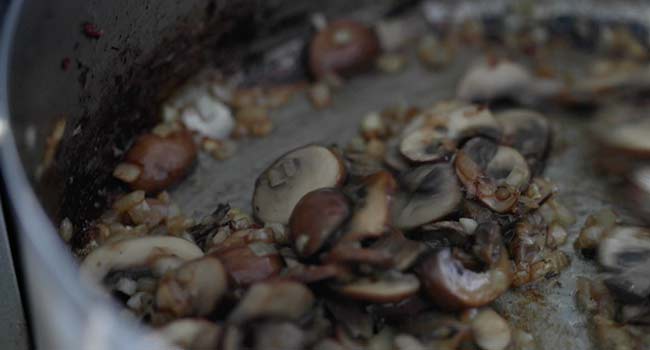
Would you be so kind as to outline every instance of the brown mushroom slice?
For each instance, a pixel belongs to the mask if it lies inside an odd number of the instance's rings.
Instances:
[[[318,80],[330,75],[346,76],[370,68],[380,50],[379,40],[373,30],[361,23],[350,20],[338,20],[329,24],[319,32],[313,38],[309,48],[309,66],[312,73]]]
[[[457,144],[470,137],[481,136],[497,139],[500,135],[500,126],[488,108],[472,105],[452,105],[448,107],[433,107],[411,122],[405,129],[400,146],[400,153],[412,162],[430,162],[448,157],[455,149]]]
[[[394,265],[393,255],[386,251],[367,248],[362,247],[358,242],[344,242],[334,246],[322,259],[325,263],[340,264],[360,263],[383,267],[387,268]]]
[[[253,242],[246,245],[233,247],[233,248],[211,252],[210,255],[217,257],[222,263],[231,280],[237,285],[246,286],[269,278],[278,275],[284,266],[281,258],[279,254],[272,245],[264,242]]]
[[[397,184],[392,174],[386,171],[381,171],[367,178],[364,182],[363,193],[363,197],[358,200],[358,204],[351,219],[349,226],[348,233],[342,237],[342,241],[351,240],[356,241],[356,236],[361,235],[364,237],[377,237],[383,235],[390,223],[390,207],[393,196],[397,188]]]
[[[314,302],[315,298],[312,292],[301,283],[289,281],[274,281],[276,282],[259,283],[250,287],[239,303],[229,316],[227,321],[239,324],[253,319],[266,318],[275,318],[289,320],[296,320],[305,314],[311,307]]]
[[[384,163],[393,170],[398,171],[404,171],[409,168],[409,164],[407,160],[401,153],[399,148],[400,144],[400,140],[397,138],[391,138],[386,143],[386,149],[384,157]]]
[[[420,282],[413,274],[405,274],[397,272],[389,272],[377,277],[363,277],[353,282],[341,285],[335,287],[335,290],[346,297],[352,299],[376,303],[383,303],[398,302],[407,298],[417,293],[420,287]]]
[[[153,272],[165,272],[154,268],[159,260],[172,258],[184,261],[200,258],[204,255],[201,249],[193,243],[187,240],[181,238],[169,236],[148,236],[123,240],[103,245],[88,254],[81,264],[81,273],[89,277],[100,281],[108,274],[112,271],[140,268],[144,267],[153,268]]]
[[[140,136],[125,155],[125,162],[136,165],[142,169],[137,179],[128,183],[132,188],[152,192],[159,192],[176,183],[186,176],[195,160],[198,152],[190,133],[183,130],[164,137],[153,134],[147,134]]]
[[[453,256],[450,248],[446,248],[430,256],[421,263],[418,269],[419,276],[425,290],[433,302],[445,310],[454,311],[486,305],[506,291],[510,285],[512,277],[512,268],[505,248],[501,249],[501,256],[497,264],[484,272],[477,272],[467,269],[457,260]]]
[[[392,256],[393,268],[398,270],[403,271],[411,267],[419,257],[423,253],[426,251],[426,247],[423,243],[407,239],[400,231],[394,231],[381,238],[371,245],[370,248],[374,250],[385,251],[387,255]]]
[[[324,264],[322,265],[302,265],[289,268],[284,276],[292,280],[307,284],[320,282],[328,279],[345,280],[350,278],[351,274],[350,270],[341,264]]]
[[[257,218],[266,223],[273,223],[288,224],[292,212],[295,206],[304,195],[316,189],[341,186],[345,178],[346,171],[342,160],[332,151],[325,147],[317,145],[309,145],[291,151],[278,159],[257,178],[253,199],[254,214]]]
[[[289,221],[290,237],[298,254],[304,257],[310,256],[318,252],[331,236],[336,233],[349,216],[351,211],[349,202],[345,195],[338,189],[326,188],[310,192],[300,199],[293,210]]]
[[[433,223],[424,225],[418,228],[417,232],[412,236],[420,241],[421,241],[429,247],[434,249],[449,246],[459,246],[465,244],[472,234],[466,230],[464,226],[460,222],[454,221],[440,221]]]
[[[399,146],[400,154],[412,162],[419,163],[432,162],[447,157],[453,152],[455,145],[451,140],[447,138],[445,133],[432,128],[423,128],[414,131],[403,138]]]
[[[521,191],[525,190],[530,180],[530,171],[524,158],[514,149],[509,147],[496,145],[493,141],[483,138],[472,138],[458,153],[455,161],[456,173],[465,187],[469,195],[478,197],[482,202],[496,212],[502,213],[512,210],[517,202]]]
[[[170,312],[177,317],[193,315],[200,316],[206,316],[212,312],[220,299],[226,291],[228,286],[227,275],[220,261],[216,258],[207,256],[196,260],[190,261],[163,276],[159,283],[156,293],[156,304],[159,309]]]
[[[425,165],[412,169],[402,178],[401,182],[406,191],[398,193],[395,198],[393,207],[391,208],[393,225],[400,229],[409,229],[429,223],[444,217],[455,211],[461,202],[462,196],[457,179],[450,164],[446,163],[436,163],[438,164]]]
[[[168,341],[184,349],[214,349],[218,347],[222,333],[222,328],[218,325],[209,321],[201,319],[186,318],[173,321],[162,327],[156,330],[156,333]]]
[[[547,118],[540,113],[531,110],[521,109],[512,109],[496,114],[495,117],[499,123],[502,129],[502,134],[501,143],[517,150],[527,161],[533,173],[539,174],[543,169],[543,162],[550,148],[551,130],[551,126]]]

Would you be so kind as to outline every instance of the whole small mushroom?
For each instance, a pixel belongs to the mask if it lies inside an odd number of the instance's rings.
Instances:
[[[186,131],[180,130],[164,137],[154,134],[145,134],[139,137],[125,155],[125,162],[140,167],[140,173],[137,179],[128,183],[132,188],[152,193],[161,191],[173,185],[186,176],[197,157],[197,149],[190,133]]]
[[[346,170],[341,158],[326,147],[315,145],[309,145],[294,150],[284,155],[277,160],[259,176],[256,182],[253,198],[253,206],[255,217],[266,223],[273,223],[288,224],[292,212],[295,206],[304,195],[316,189],[341,186],[346,176]]]
[[[357,72],[369,69],[380,52],[380,46],[378,38],[372,29],[358,22],[350,20],[338,20],[330,23],[317,33],[310,43],[309,50],[309,67],[312,73],[318,80],[330,75],[347,76]]]

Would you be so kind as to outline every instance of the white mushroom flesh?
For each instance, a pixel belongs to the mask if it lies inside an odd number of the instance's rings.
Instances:
[[[203,256],[201,249],[193,243],[181,238],[166,236],[148,236],[129,239],[103,245],[91,252],[84,260],[81,265],[82,274],[89,277],[101,281],[109,272],[114,271],[148,267],[153,267],[158,259],[163,258],[177,258],[183,260],[192,260]]]
[[[310,145],[290,152],[283,156],[272,164],[257,180],[253,198],[253,205],[255,214],[262,222],[287,224],[294,207],[301,198],[307,193],[317,189],[329,187],[336,187],[341,184],[345,177],[345,168],[339,157],[326,147],[315,145]]]

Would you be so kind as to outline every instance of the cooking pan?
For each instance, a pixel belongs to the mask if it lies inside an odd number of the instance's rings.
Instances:
[[[96,288],[81,281],[72,254],[56,233],[55,223],[67,216],[76,227],[83,227],[104,209],[118,185],[110,174],[135,135],[156,123],[156,105],[164,95],[208,62],[232,73],[252,62],[260,62],[247,70],[250,80],[262,79],[295,81],[308,78],[300,68],[300,50],[287,51],[297,64],[287,72],[277,67],[267,53],[282,51],[286,42],[305,42],[311,30],[310,15],[318,11],[329,17],[345,16],[370,21],[412,10],[423,29],[470,16],[499,17],[511,6],[509,1],[473,2],[450,2],[348,1],[309,2],[285,0],[263,1],[78,1],[68,0],[53,2],[12,0],[4,19],[0,65],[0,122],[1,162],[5,199],[9,204],[21,270],[34,345],[44,348],[158,348],[165,346],[139,326],[122,319]],[[366,113],[401,101],[424,106],[436,100],[453,97],[457,82],[472,57],[472,53],[461,54],[447,69],[434,75],[415,65],[399,76],[364,75],[350,81],[338,94],[333,107],[315,112],[305,100],[298,100],[274,116],[275,129],[269,137],[243,142],[234,158],[219,163],[203,155],[189,178],[173,189],[172,195],[185,211],[198,218],[209,213],[219,203],[227,202],[236,207],[248,208],[255,178],[269,163],[288,150],[310,142],[343,144],[356,134],[358,121]],[[585,318],[576,309],[573,298],[576,275],[595,275],[596,267],[576,257],[570,267],[557,278],[536,284],[530,292],[508,293],[497,301],[496,308],[505,311],[511,321],[534,334],[540,349],[591,349]],[[559,186],[561,197],[579,218],[568,231],[573,238],[588,214],[608,205],[627,213],[612,202],[605,179],[593,176],[585,120],[572,112],[558,111],[552,115],[562,147],[549,158],[545,174]],[[582,1],[578,2],[550,1],[536,6],[535,17],[557,19],[562,26],[576,16],[604,21],[635,22],[642,26],[649,17],[650,5],[634,2]],[[39,172],[47,137],[58,120],[66,119],[66,128],[51,170]],[[575,256],[569,244],[561,249]],[[102,35],[87,31],[89,24]]]

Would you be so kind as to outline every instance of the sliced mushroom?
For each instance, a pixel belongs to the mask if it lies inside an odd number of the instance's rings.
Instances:
[[[300,283],[288,281],[277,281],[275,282],[259,283],[250,287],[237,306],[228,317],[229,322],[242,323],[251,320],[261,318],[276,318],[288,320],[296,320],[306,313],[311,307],[314,302],[315,297],[309,289]]]
[[[400,182],[406,191],[397,194],[392,209],[392,220],[395,226],[400,229],[409,229],[435,221],[444,217],[456,210],[461,201],[462,197],[457,179],[450,164],[443,163],[424,165],[413,169],[404,175]]]
[[[647,117],[647,104],[632,105],[618,103],[612,106],[604,108],[598,112],[590,130],[600,148],[600,152],[607,156],[597,160],[599,164],[612,172],[625,172],[637,165],[639,160],[647,161],[650,157],[650,140],[647,136],[650,132],[650,122]]]
[[[226,272],[218,259],[209,256],[187,262],[175,270],[168,273],[160,280],[156,294],[156,304],[159,309],[170,312],[177,317],[181,317],[190,315],[205,316],[212,312],[220,299],[228,288]]]
[[[353,282],[334,287],[341,294],[352,299],[378,303],[398,302],[416,294],[420,287],[420,282],[413,274],[391,273],[387,273],[376,278],[366,277]]]
[[[273,246],[265,242],[252,242],[252,243],[223,250],[212,252],[210,254],[218,258],[222,263],[232,281],[236,284],[242,286],[246,286],[256,282],[264,280],[279,274],[283,267],[282,259]]]
[[[403,271],[411,267],[420,256],[420,255],[426,251],[426,246],[419,242],[408,239],[399,231],[393,231],[381,238],[371,245],[370,248],[374,250],[385,251],[387,255],[392,256],[393,268]]]
[[[502,144],[516,149],[527,161],[533,173],[538,174],[543,170],[543,163],[550,147],[551,126],[548,120],[541,114],[534,111],[522,109],[512,109],[496,114],[495,117],[501,126],[503,132],[501,140]]]
[[[500,127],[488,109],[480,106],[456,104],[451,103],[450,105],[437,105],[426,111],[409,123],[405,128],[400,145],[400,151],[402,155],[411,161],[417,163],[434,161],[448,157],[455,149],[457,144],[470,137],[477,136],[483,136],[495,139],[500,136]]]
[[[486,308],[478,312],[471,322],[472,331],[475,342],[481,349],[488,350],[503,350],[508,346],[512,338],[510,328],[507,322],[497,313],[490,308]]]
[[[274,323],[276,322],[268,322],[255,327],[255,333],[254,337],[255,341],[255,350],[300,350],[304,349],[307,341],[305,333],[302,329],[292,323],[288,322]]]
[[[345,195],[339,190],[330,188],[326,188],[310,192],[300,199],[293,210],[289,223],[290,235],[296,250],[301,256],[306,257],[310,256],[318,252],[331,236],[336,233],[349,216],[351,211],[349,202]]]
[[[600,264],[606,268],[616,271],[622,270],[646,263],[650,262],[650,232],[642,227],[624,226],[616,226],[605,233],[605,237],[600,242],[598,249],[598,260]]]
[[[405,136],[400,143],[400,153],[410,161],[418,163],[430,162],[446,158],[454,151],[455,146],[453,142],[446,137],[446,133],[432,128],[424,128],[415,131]]]
[[[453,246],[459,246],[465,244],[472,235],[460,222],[454,221],[439,221],[434,223],[424,225],[419,228],[414,236],[420,241],[424,242],[429,247],[435,249],[452,245]]]
[[[535,103],[542,99],[556,96],[565,89],[563,82],[554,79],[534,77],[527,68],[517,63],[504,59],[495,59],[489,58],[475,63],[460,80],[457,90],[457,97],[462,100],[476,102],[482,102],[503,99],[511,99],[523,103]]]
[[[358,237],[377,237],[382,235],[387,228],[390,222],[390,207],[393,196],[397,188],[397,184],[392,174],[386,171],[382,171],[368,177],[364,182],[363,190],[363,196],[357,200],[357,206],[352,217],[347,234],[342,237],[342,241],[351,240],[356,241]]]
[[[613,275],[604,280],[605,285],[610,289],[617,298],[619,300],[627,304],[636,304],[643,303],[650,295],[650,261],[647,260],[634,266],[627,268],[621,272]]]
[[[290,279],[306,284],[315,283],[330,279],[345,280],[349,279],[351,277],[351,273],[348,268],[340,264],[324,264],[322,265],[301,265],[292,267],[287,270],[285,276]]]
[[[530,178],[530,171],[526,160],[513,148],[497,145],[492,141],[482,138],[474,138],[467,142],[463,148],[458,152],[455,162],[456,174],[465,187],[469,195],[478,197],[482,202],[496,212],[503,213],[513,210],[521,192],[527,188]]]
[[[222,333],[222,328],[217,324],[201,319],[186,318],[173,321],[160,328],[155,332],[168,341],[184,349],[214,349],[218,347]]]
[[[338,264],[348,264],[352,263],[357,264],[365,264],[387,268],[394,265],[394,260],[392,255],[387,251],[362,247],[359,242],[344,242],[335,245],[322,259],[325,263]]]
[[[313,38],[309,48],[309,66],[312,73],[316,78],[321,79],[330,74],[345,76],[364,70],[369,69],[380,51],[379,40],[372,29],[358,22],[347,20],[338,20],[329,24],[319,32]]]
[[[198,152],[190,133],[186,131],[178,131],[164,137],[153,134],[147,134],[140,136],[125,155],[125,162],[141,167],[141,172],[137,179],[129,183],[132,188],[152,192],[159,192],[176,183],[186,176],[195,160]]]
[[[372,336],[374,329],[374,324],[372,316],[365,309],[363,305],[361,305],[357,302],[349,300],[341,300],[327,299],[324,304],[326,308],[332,315],[334,320],[338,325],[344,327],[347,333],[355,339],[368,339]]]
[[[287,224],[294,207],[305,194],[317,189],[329,187],[336,187],[342,184],[345,178],[346,171],[342,161],[335,153],[325,147],[314,145],[309,145],[289,152],[277,160],[263,172],[257,180],[253,197],[253,205],[255,216],[265,223],[276,223]]]
[[[492,266],[498,263],[502,253],[503,243],[500,226],[495,223],[481,223],[476,229],[474,236],[475,240],[472,249],[475,256],[482,262],[488,266]]]
[[[512,268],[505,248],[501,249],[501,257],[495,266],[483,272],[477,272],[467,269],[457,260],[453,256],[450,249],[446,248],[439,251],[423,261],[417,270],[425,290],[433,302],[443,309],[450,311],[482,306],[488,304],[508,289],[512,278]]]
[[[169,236],[150,236],[129,239],[103,245],[91,252],[84,260],[81,265],[81,270],[83,274],[100,281],[109,273],[113,271],[147,267],[152,268],[154,273],[164,273],[155,267],[161,260],[170,259],[185,261],[199,258],[203,256],[201,249],[193,243],[185,239]]]

